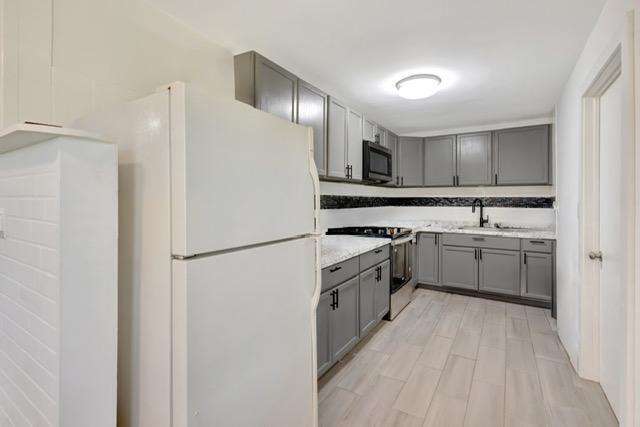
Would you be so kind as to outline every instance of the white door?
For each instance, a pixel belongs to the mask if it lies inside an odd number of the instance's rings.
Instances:
[[[624,409],[624,386],[626,374],[626,309],[627,305],[625,283],[625,237],[624,219],[625,205],[623,196],[625,187],[623,162],[624,152],[622,129],[622,80],[618,77],[600,98],[600,136],[600,198],[599,202],[600,216],[599,234],[602,257],[600,276],[600,383],[616,415],[620,419]]]

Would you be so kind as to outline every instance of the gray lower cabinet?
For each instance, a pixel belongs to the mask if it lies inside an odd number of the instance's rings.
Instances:
[[[388,260],[379,265],[380,270],[378,282],[376,282],[376,286],[374,302],[376,317],[379,322],[389,311],[390,307],[390,265],[390,261]]]
[[[500,130],[494,132],[494,162],[496,181],[496,185],[541,185],[550,184],[550,125],[543,125],[520,128]]]
[[[475,248],[452,246],[442,246],[442,260],[441,285],[473,290],[478,290],[478,270],[477,249]]]
[[[398,141],[398,162],[400,186],[423,186],[423,139],[414,137],[400,137]]]
[[[328,96],[323,92],[311,85],[301,80],[298,80],[297,113],[297,123],[306,126],[311,127],[313,131],[313,141],[314,159],[319,175],[323,176],[327,174],[327,126],[328,104]]]
[[[438,234],[430,233],[420,233],[418,236],[418,280],[420,283],[433,284],[439,284],[439,276],[438,271],[439,261]]]
[[[457,173],[456,184],[460,186],[492,185],[492,143],[491,132],[483,132],[481,133],[465,134],[457,136],[456,147],[457,154],[456,159]]]
[[[547,301],[550,301],[552,297],[553,281],[553,254],[532,252],[526,251],[522,253],[522,271],[521,296],[531,298]]]
[[[503,250],[493,249],[478,249],[479,271],[479,280],[478,289],[481,291],[498,293],[503,294],[516,295],[520,295],[520,251]]]
[[[363,174],[363,115],[353,110],[349,110],[347,129],[348,127],[347,138],[347,162],[350,168],[350,174],[349,178],[356,180],[362,180]]]
[[[249,51],[234,57],[235,94],[237,100],[247,103],[263,111],[268,112],[295,123],[295,104],[298,80],[296,76],[264,57],[253,51]]]
[[[346,178],[347,174],[347,132],[348,110],[347,106],[333,97],[329,97],[328,112],[328,176],[338,178]]]
[[[445,136],[426,138],[424,144],[424,186],[455,186],[456,166],[456,135]]]
[[[356,276],[334,289],[336,301],[335,308],[330,315],[331,356],[333,360],[339,360],[356,344],[359,338],[359,323],[358,316],[359,294],[359,276]]]
[[[330,321],[332,298],[331,292],[328,292],[321,295],[319,301],[316,314],[317,342],[317,367],[318,375],[320,375],[330,368],[332,363],[331,352],[330,329]]]
[[[375,303],[376,289],[379,271],[379,266],[375,266],[360,274],[360,284],[359,307],[360,313],[359,318],[360,336],[362,337],[366,335],[375,325],[377,321],[377,316]]]

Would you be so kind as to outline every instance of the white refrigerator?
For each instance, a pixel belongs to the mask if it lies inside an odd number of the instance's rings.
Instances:
[[[150,96],[84,118],[75,125],[98,132],[113,138],[119,148],[119,371],[118,416],[120,426],[314,426],[317,422],[317,401],[315,355],[315,311],[320,291],[318,222],[319,184],[313,158],[312,131],[230,99],[213,99],[182,83],[174,83]]]

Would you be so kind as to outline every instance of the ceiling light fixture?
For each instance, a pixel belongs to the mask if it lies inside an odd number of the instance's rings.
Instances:
[[[438,76],[431,74],[417,74],[399,80],[396,84],[396,88],[400,96],[406,99],[420,99],[427,98],[437,93],[440,88],[442,81]]]

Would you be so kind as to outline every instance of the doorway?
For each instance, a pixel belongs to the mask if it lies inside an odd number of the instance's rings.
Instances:
[[[580,375],[600,383],[613,411],[623,426],[632,408],[630,390],[633,373],[633,327],[629,320],[633,309],[633,221],[635,184],[633,140],[630,135],[626,103],[627,74],[624,70],[622,49],[619,45],[584,94],[583,137],[582,242],[581,246],[582,260],[581,326],[582,340],[579,364]]]

